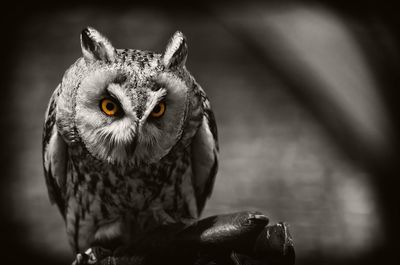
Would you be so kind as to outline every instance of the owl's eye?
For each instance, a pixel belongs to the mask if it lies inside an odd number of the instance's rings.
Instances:
[[[109,116],[118,116],[120,113],[121,112],[119,104],[112,99],[110,98],[103,98],[100,103],[100,107],[103,112],[104,113]]]
[[[166,106],[165,102],[159,102],[153,109],[151,113],[151,115],[153,118],[157,118],[161,117],[165,113],[166,107]]]

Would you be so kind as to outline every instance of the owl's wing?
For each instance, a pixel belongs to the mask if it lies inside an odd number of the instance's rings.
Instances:
[[[63,217],[65,218],[65,199],[64,201],[65,191],[66,168],[67,162],[67,148],[66,144],[57,130],[56,121],[56,104],[60,89],[59,85],[51,97],[46,113],[43,134],[43,162],[45,178],[48,190],[50,200],[52,203],[56,203]]]
[[[191,147],[192,167],[192,181],[196,198],[198,215],[200,215],[205,205],[206,200],[210,197],[213,187],[218,167],[218,153],[219,149],[218,145],[217,128],[213,112],[212,112],[209,101],[204,94],[203,99],[203,106],[204,114],[202,123],[194,137]]]

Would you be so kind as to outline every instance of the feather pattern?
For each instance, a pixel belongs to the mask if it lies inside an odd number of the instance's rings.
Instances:
[[[61,91],[60,84],[54,92],[50,100],[46,113],[44,126],[42,143],[43,151],[43,161],[45,177],[50,199],[52,203],[56,203],[63,217],[65,218],[65,198],[64,200],[65,191],[67,146],[58,132],[56,124],[56,101]]]
[[[211,109],[210,103],[203,90],[200,88],[200,92],[202,100],[203,116],[202,122],[192,142],[191,148],[192,170],[193,171],[192,178],[196,199],[198,216],[200,215],[205,205],[206,200],[210,197],[213,187],[218,168],[218,153],[219,149],[216,123],[214,115]]]

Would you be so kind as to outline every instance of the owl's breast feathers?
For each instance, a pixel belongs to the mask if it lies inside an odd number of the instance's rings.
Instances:
[[[140,234],[159,225],[189,219],[197,218],[196,200],[191,177],[191,162],[189,149],[182,150],[179,156],[175,157],[174,163],[162,163],[154,165],[143,165],[137,168],[126,168],[122,169],[116,166],[105,165],[95,159],[83,156],[84,150],[78,148],[70,151],[70,158],[69,169],[67,173],[67,192],[66,196],[67,204],[66,215],[67,231],[72,245],[79,250],[89,247],[90,242],[105,239],[100,237],[109,237],[109,234],[100,235],[98,230],[104,231],[103,227],[108,227],[114,223],[117,227],[123,223],[119,236],[130,231]],[[116,232],[111,229],[112,233]]]

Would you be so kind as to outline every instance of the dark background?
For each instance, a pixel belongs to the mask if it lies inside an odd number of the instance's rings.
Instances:
[[[44,113],[50,96],[66,69],[80,56],[79,34],[84,27],[91,25],[110,38],[115,47],[152,50],[162,52],[170,36],[179,29],[186,35],[189,47],[188,68],[207,92],[216,114],[221,148],[220,167],[213,195],[207,205],[203,216],[243,210],[260,210],[270,216],[271,221],[288,221],[294,238],[298,264],[364,264],[389,262],[397,258],[399,230],[399,154],[398,143],[399,127],[398,102],[399,52],[398,17],[394,3],[379,1],[298,1],[199,1],[189,2],[167,1],[114,1],[110,2],[88,1],[70,1],[61,3],[19,2],[4,8],[1,23],[2,34],[1,123],[2,146],[0,153],[2,166],[1,191],[1,263],[70,264],[73,257],[66,240],[62,219],[56,208],[49,203],[41,163],[41,136]]]

